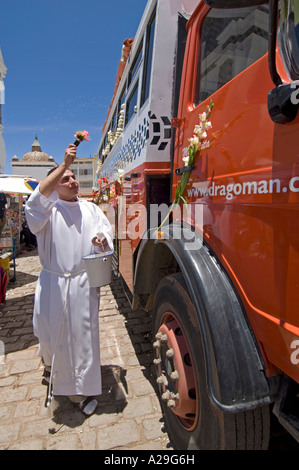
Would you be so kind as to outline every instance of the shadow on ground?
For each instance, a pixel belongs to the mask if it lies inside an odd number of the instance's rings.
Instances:
[[[102,380],[103,386],[102,395],[97,396],[98,405],[94,415],[110,414],[121,413],[127,404],[126,395],[128,391],[126,379],[126,370],[116,365],[107,365],[101,367],[102,373]],[[53,398],[52,413],[52,419],[55,424],[59,425],[65,425],[71,428],[79,427],[88,418],[79,410],[79,405],[71,402],[67,396],[56,396]],[[60,426],[58,429],[54,427],[49,430],[50,433],[54,434],[62,427]],[[47,393],[45,390],[45,404]]]
[[[156,380],[156,371],[153,362],[154,358],[154,354],[152,332],[152,317],[151,313],[140,309],[135,311],[132,310],[128,300],[123,296],[120,303],[118,300],[118,292],[123,289],[121,278],[114,276],[110,285],[111,291],[114,296],[119,312],[125,316],[125,325],[135,351],[136,356],[141,366],[143,366],[143,373],[147,380],[149,380],[156,393],[158,392],[158,388]]]

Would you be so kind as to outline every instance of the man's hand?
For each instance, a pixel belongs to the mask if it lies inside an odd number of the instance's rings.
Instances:
[[[72,164],[76,157],[76,154],[77,148],[74,144],[70,144],[66,150],[65,151],[64,158],[64,162],[67,168]]]
[[[92,242],[94,246],[98,246],[102,247],[103,251],[106,251],[110,249],[108,243],[107,238],[106,240],[105,236],[101,236],[99,239],[98,236],[95,236],[92,240]]]

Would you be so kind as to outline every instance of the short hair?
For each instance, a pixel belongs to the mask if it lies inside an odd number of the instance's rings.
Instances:
[[[58,168],[58,164],[57,166],[52,168],[47,172],[47,176],[48,176],[54,171]]]
[[[47,177],[48,176],[55,171],[58,167],[59,166],[55,167],[54,167],[50,169],[47,173]],[[73,176],[75,176],[73,171],[71,170],[69,171],[72,171]]]

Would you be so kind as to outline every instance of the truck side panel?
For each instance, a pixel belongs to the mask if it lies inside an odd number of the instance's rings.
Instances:
[[[299,123],[298,118],[287,126],[275,125],[268,116],[267,93],[273,86],[269,73],[266,55],[235,77],[195,108],[190,100],[194,95],[194,81],[184,82],[184,99],[181,104],[179,117],[184,119],[184,141],[177,149],[175,166],[182,167],[182,155],[195,126],[198,122],[198,113],[203,112],[211,97],[215,104],[212,115],[211,146],[202,153],[190,178],[186,193],[189,203],[203,205],[203,226],[205,241],[220,261],[239,293],[256,336],[269,361],[298,381],[299,377],[298,367],[290,361],[292,344],[299,334],[298,310],[299,306],[298,290],[299,241],[297,236],[299,225],[297,214],[299,201],[298,188],[298,160],[297,156]],[[198,46],[202,18],[192,25],[191,48],[195,50]],[[174,192],[178,182],[177,178],[174,187]],[[185,68],[192,66],[187,62]]]

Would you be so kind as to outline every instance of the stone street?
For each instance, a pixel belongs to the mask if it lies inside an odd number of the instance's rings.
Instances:
[[[153,355],[151,332],[151,317],[144,311],[132,311],[126,298],[119,278],[114,277],[111,284],[101,289],[101,298],[99,314],[103,393],[99,398],[99,404],[95,413],[90,417],[85,417],[67,397],[55,397],[55,413],[52,418],[44,405],[48,387],[42,383],[43,366],[38,355],[38,343],[32,329],[32,317],[35,286],[41,268],[36,250],[19,255],[16,259],[16,281],[8,284],[6,295],[6,303],[0,305],[0,449],[19,450],[165,450],[172,448],[165,430],[160,405],[156,393],[155,377],[152,363]]]

